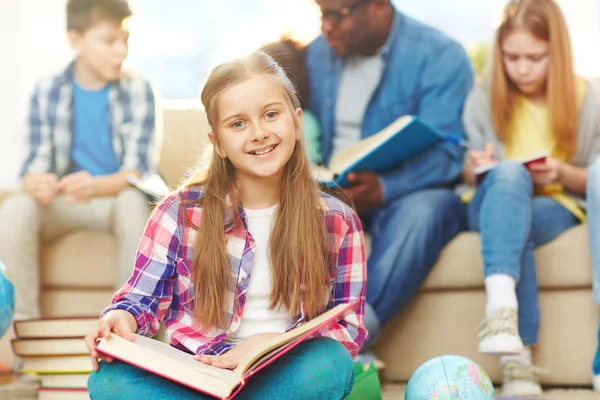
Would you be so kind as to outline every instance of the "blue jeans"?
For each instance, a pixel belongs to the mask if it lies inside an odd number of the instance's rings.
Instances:
[[[411,193],[396,200],[378,210],[365,222],[372,237],[372,250],[367,262],[368,275],[367,284],[367,305],[365,311],[365,325],[369,332],[369,338],[366,347],[374,342],[378,335],[381,326],[398,314],[401,310],[414,296],[438,258],[439,254],[449,241],[464,228],[464,214],[460,200],[452,191],[444,189],[428,189]]]
[[[235,398],[240,399],[312,399],[316,400],[327,399],[343,399],[350,394],[353,384],[354,370],[352,357],[343,345],[334,339],[320,337],[303,342],[251,378],[248,384]],[[116,360],[111,363],[101,363],[99,371],[91,373],[87,383],[91,400],[123,400],[142,399],[165,400],[206,400],[214,398],[125,363]]]
[[[588,169],[588,179],[586,196],[587,198],[587,210],[589,237],[593,269],[593,286],[594,300],[596,304],[600,304],[600,158]]]
[[[600,208],[600,158],[588,169],[587,198],[587,209],[589,236],[590,245],[593,269],[593,294],[595,303],[600,305]],[[598,337],[598,345],[595,357],[593,363],[593,371],[595,375],[600,375],[600,321],[599,321],[597,337]]]
[[[578,219],[552,198],[533,196],[533,184],[526,168],[517,162],[503,161],[491,170],[477,189],[474,198],[467,206],[467,228],[472,231],[479,231],[481,235],[482,254],[484,262],[484,278],[494,274],[506,274],[517,281],[516,292],[519,307],[519,331],[524,345],[532,345],[538,341],[539,315],[538,288],[534,255],[534,248],[549,242],[566,230],[579,223]]]

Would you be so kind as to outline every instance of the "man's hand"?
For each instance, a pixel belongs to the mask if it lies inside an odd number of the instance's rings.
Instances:
[[[370,172],[362,172],[358,173],[349,173],[347,176],[350,186],[345,190],[353,202],[358,212],[373,208],[380,207],[383,203],[383,190],[378,175]]]
[[[70,174],[62,178],[58,184],[58,190],[66,196],[67,196],[67,201],[71,203],[84,203],[89,201],[95,195],[94,178],[86,171],[81,171],[76,173]]]
[[[23,187],[25,192],[34,199],[39,205],[47,205],[52,203],[58,191],[58,179],[55,174],[30,172],[23,177]]]
[[[532,179],[535,184],[541,186],[559,182],[560,175],[563,164],[562,162],[558,160],[553,158],[547,157],[545,164],[532,164],[529,168]]]
[[[237,367],[239,363],[249,350],[263,342],[277,336],[281,335],[281,333],[263,333],[261,334],[256,334],[244,340],[231,350],[224,354],[219,356],[203,355],[198,355],[194,356],[195,359],[205,364],[211,365],[215,367],[234,370]]]

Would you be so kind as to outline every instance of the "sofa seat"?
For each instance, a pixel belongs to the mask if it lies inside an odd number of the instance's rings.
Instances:
[[[535,255],[537,270],[538,283],[541,289],[581,288],[590,288],[592,284],[592,271],[587,229],[587,225],[579,225],[567,231],[552,242],[537,249]],[[483,261],[481,255],[481,245],[479,234],[472,232],[466,232],[457,236],[444,250],[435,266],[426,280],[423,288],[427,290],[460,289],[483,289]]]
[[[396,381],[407,381],[418,366],[427,360],[441,354],[457,354],[470,358],[479,363],[496,383],[501,381],[498,358],[480,355],[477,350],[478,342],[476,336],[477,327],[484,316],[485,299],[479,236],[474,233],[461,233],[445,248],[419,294],[384,330],[374,349],[376,353],[387,364],[385,378]],[[572,228],[550,243],[537,249],[535,254],[540,292],[541,321],[539,343],[533,349],[534,363],[546,369],[548,373],[540,377],[543,384],[553,385],[589,385],[592,360],[596,349],[596,337],[598,310],[592,299],[592,271],[587,233],[587,227],[583,225]]]

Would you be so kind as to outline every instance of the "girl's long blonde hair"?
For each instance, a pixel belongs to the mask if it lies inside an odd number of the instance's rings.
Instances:
[[[283,305],[288,309],[291,317],[300,311],[301,304],[308,316],[313,317],[321,313],[328,299],[331,260],[329,238],[325,228],[324,211],[320,205],[321,197],[317,186],[311,176],[303,136],[297,143],[290,158],[284,169],[279,205],[272,229],[269,247],[272,272],[272,290],[270,300],[270,309]],[[231,290],[235,301],[239,300],[235,278],[226,249],[227,236],[225,230],[242,223],[240,219],[240,194],[237,187],[235,169],[229,159],[220,157],[213,148],[213,154],[207,169],[191,178],[188,185],[203,185],[205,193],[199,200],[191,203],[203,207],[202,220],[198,226],[194,252],[193,276],[195,300],[194,313],[204,327],[208,329],[214,326],[224,328],[228,326],[227,309],[230,297],[225,294]],[[299,102],[293,85],[280,67],[271,57],[261,52],[254,52],[244,58],[219,65],[211,73],[202,91],[201,97],[215,140],[215,149],[219,143],[219,115],[218,104],[221,93],[229,88],[255,76],[268,76],[280,85],[287,101],[288,111],[293,115],[296,129],[301,130],[302,126],[294,111],[299,107]]]
[[[561,11],[554,0],[511,0],[504,8],[500,25],[496,30],[491,81],[491,111],[494,128],[500,140],[506,144],[515,108],[518,91],[505,72],[502,51],[502,42],[505,37],[516,29],[525,29],[538,39],[549,42],[550,58],[547,81],[547,101],[549,112],[551,129],[556,140],[556,148],[568,156],[575,152],[578,111],[571,47],[567,27]]]

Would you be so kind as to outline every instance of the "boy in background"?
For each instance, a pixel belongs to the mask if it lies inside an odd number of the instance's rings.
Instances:
[[[16,292],[15,319],[39,317],[39,273],[38,252],[40,240],[49,240],[77,229],[108,230],[115,234],[118,244],[118,277],[114,288],[120,288],[130,276],[138,242],[147,221],[149,208],[147,199],[139,190],[129,187],[127,175],[140,176],[154,172],[155,98],[152,88],[146,80],[123,72],[122,65],[128,54],[128,32],[126,22],[132,13],[127,0],[69,0],[66,8],[68,37],[76,58],[62,73],[39,81],[35,88],[28,114],[28,132],[29,152],[21,171],[23,192],[6,199],[0,207],[0,256],[11,273]]]

